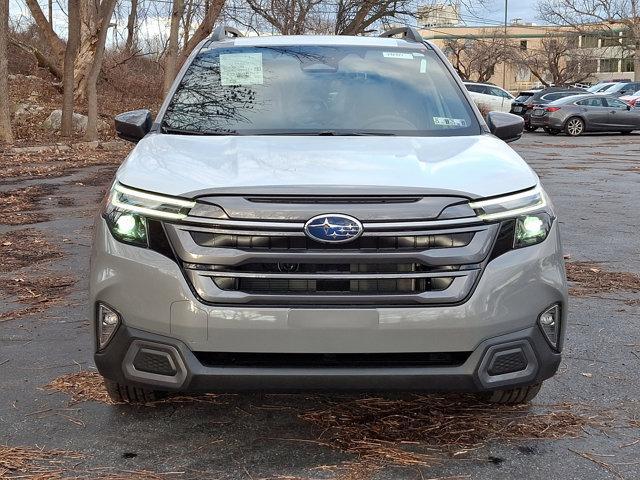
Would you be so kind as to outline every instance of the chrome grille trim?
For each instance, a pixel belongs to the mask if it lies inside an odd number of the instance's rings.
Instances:
[[[227,219],[216,219],[192,216],[187,216],[183,221],[184,223],[198,225],[215,227],[226,226],[231,226],[237,229],[255,229],[270,230],[301,231],[304,227],[304,222],[284,222],[262,221],[233,220]],[[408,231],[413,229],[447,227],[452,226],[483,225],[483,221],[477,217],[466,217],[468,218],[438,220],[416,221],[390,222],[370,222],[362,221],[364,231],[368,231],[373,232],[377,231],[399,229]]]
[[[344,245],[344,250],[324,250],[276,251],[210,247],[204,247],[197,244],[190,234],[191,226],[178,224],[165,224],[165,229],[178,257],[184,262],[189,263],[231,266],[251,262],[267,261],[271,262],[304,263],[316,262],[325,263],[347,262],[414,261],[428,265],[439,266],[481,263],[486,258],[492,246],[499,224],[483,225],[482,230],[474,228],[474,235],[470,243],[463,247],[429,248],[424,250],[394,251],[384,251],[348,250],[348,244]]]

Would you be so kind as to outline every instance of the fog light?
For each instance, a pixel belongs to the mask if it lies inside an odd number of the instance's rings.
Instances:
[[[97,321],[97,335],[98,349],[100,350],[106,346],[113,336],[121,321],[118,313],[112,309],[103,304],[98,304]]]
[[[555,304],[541,313],[538,319],[538,323],[546,339],[553,348],[558,351],[560,350],[560,329],[561,327],[560,308],[559,304]]]

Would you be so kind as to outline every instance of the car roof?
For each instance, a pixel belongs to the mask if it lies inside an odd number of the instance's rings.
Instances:
[[[364,36],[330,35],[275,35],[271,36],[230,37],[222,41],[215,41],[207,44],[207,47],[227,46],[231,44],[235,46],[248,46],[303,45],[326,45],[330,46],[337,45],[364,46],[393,47],[416,47],[424,44],[413,41],[390,37]],[[425,42],[430,46],[430,42]]]
[[[581,94],[568,96],[551,102],[551,104],[562,104],[571,103],[578,100],[584,100],[592,98],[596,98],[600,99],[602,98],[619,100],[615,96],[598,94],[594,94],[588,93],[590,94]]]

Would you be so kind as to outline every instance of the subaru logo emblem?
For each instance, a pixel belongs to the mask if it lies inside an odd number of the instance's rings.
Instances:
[[[363,231],[363,227],[360,221],[353,217],[341,214],[325,214],[316,216],[307,221],[304,228],[305,234],[310,238],[319,242],[332,243],[344,243],[354,240],[360,236]]]

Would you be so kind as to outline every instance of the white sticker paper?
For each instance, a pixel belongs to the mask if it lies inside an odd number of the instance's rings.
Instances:
[[[395,52],[383,52],[383,57],[385,58],[404,59],[413,60],[413,55],[409,53]]]
[[[262,59],[262,53],[239,53],[235,54],[220,54],[220,65],[221,85],[225,86],[234,85],[255,85],[264,83]]]
[[[420,73],[422,74],[426,73],[427,67],[427,62],[425,59],[421,59],[420,64]]]
[[[465,119],[460,119],[444,117],[433,117],[434,124],[437,126],[456,127],[465,127],[467,124]]]

